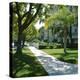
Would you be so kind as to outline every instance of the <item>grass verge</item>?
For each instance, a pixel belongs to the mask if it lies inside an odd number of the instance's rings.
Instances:
[[[77,64],[78,62],[78,50],[77,49],[73,49],[67,48],[67,52],[68,53],[64,54],[64,49],[62,48],[58,49],[40,49],[43,51],[49,54],[50,55],[51,55],[62,61],[70,63]]]
[[[33,54],[28,48],[24,48],[22,51],[22,55],[20,55],[17,57],[15,57],[15,54],[14,54],[12,62],[13,66],[13,70],[12,68],[13,72],[12,70],[13,74],[13,77],[27,77],[40,76],[44,76],[49,74],[45,71],[45,70],[40,63]]]

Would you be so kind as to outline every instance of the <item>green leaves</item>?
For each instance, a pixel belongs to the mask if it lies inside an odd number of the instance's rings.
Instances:
[[[37,35],[37,31],[35,27],[34,28],[34,23],[35,22],[31,23],[29,27],[25,30],[24,29],[23,35],[27,36],[26,37],[26,40],[29,41],[33,40],[36,36]]]
[[[72,24],[74,22],[75,18],[75,13],[71,12],[68,7],[63,7],[49,17],[45,20],[45,27],[47,28],[52,25],[58,21],[63,23],[63,25],[66,24]]]

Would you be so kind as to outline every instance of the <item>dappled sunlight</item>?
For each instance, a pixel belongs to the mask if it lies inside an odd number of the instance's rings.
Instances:
[[[73,50],[68,48],[67,51],[66,55],[65,53],[64,55],[64,49],[62,48],[60,49],[40,49],[43,51],[54,57],[55,57],[61,61],[67,62],[70,63],[77,64],[78,62],[78,53],[77,49],[74,50],[73,48]]]
[[[54,60],[50,57],[48,57],[38,56],[39,60],[41,61],[44,67],[47,67],[45,68],[48,72],[49,71],[50,74],[52,74],[52,72],[56,75],[60,73],[60,75],[63,74],[70,74],[68,73],[73,74],[77,73],[77,65],[67,63],[56,60]],[[45,64],[43,64],[43,63],[44,63]],[[57,72],[56,73],[56,71],[57,71]]]
[[[71,74],[77,74],[78,72],[78,65],[77,64],[73,64],[60,61],[52,56],[51,56],[46,53],[44,55],[44,52],[35,48],[36,47],[29,47],[29,48],[34,54],[41,63],[44,68],[48,73],[50,75],[58,75]]]
[[[23,49],[23,53],[21,55],[17,56],[15,56],[15,53],[13,57],[14,59],[12,62],[13,70],[12,68],[13,76],[14,77],[24,77],[29,76],[27,77],[34,76],[42,76],[47,75],[47,73],[38,61],[30,51],[26,48],[27,51],[24,51]]]

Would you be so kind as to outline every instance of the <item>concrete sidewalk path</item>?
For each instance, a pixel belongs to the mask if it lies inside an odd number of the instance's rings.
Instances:
[[[54,57],[50,55],[49,55],[46,53],[42,51],[37,49],[37,48],[31,46],[27,47],[33,52],[31,53],[35,53],[34,54],[40,62],[44,68],[48,73],[50,75],[59,75],[70,74],[74,74],[78,73],[78,65],[74,64],[72,64],[60,61]]]

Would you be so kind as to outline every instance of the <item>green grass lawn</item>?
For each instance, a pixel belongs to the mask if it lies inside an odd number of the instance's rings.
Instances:
[[[25,77],[38,76],[44,76],[49,74],[44,70],[44,69],[40,63],[33,54],[28,48],[24,48],[22,52],[23,52],[22,55],[20,55],[17,57],[16,58],[14,53],[13,61],[12,65],[13,63],[13,72],[12,70],[13,74],[13,77]]]
[[[40,49],[47,53],[55,57],[60,60],[65,62],[77,64],[78,62],[78,50],[77,49],[73,49],[67,48],[67,54],[64,55],[64,49],[62,48],[58,49]]]

